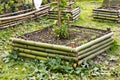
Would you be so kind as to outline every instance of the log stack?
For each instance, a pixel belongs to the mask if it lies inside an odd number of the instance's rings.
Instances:
[[[61,19],[63,20],[67,20],[68,19],[67,14],[70,14],[71,15],[69,19],[71,20],[69,21],[72,21],[78,18],[79,18],[80,14],[80,7],[78,7],[71,9],[67,9],[61,12]],[[57,13],[59,12],[50,10],[49,13],[49,19],[53,19],[57,20]]]
[[[28,21],[32,19],[36,19],[38,16],[42,16],[47,15],[50,8],[50,5],[48,4],[44,5],[42,5],[40,9],[40,10],[31,9],[20,11],[13,13],[6,14],[4,15],[0,15],[0,29],[1,29],[11,26],[19,24],[23,22],[24,22]]]
[[[99,8],[97,9],[93,9],[93,16],[95,19],[99,19],[108,20],[114,21],[119,23],[120,21],[120,9],[117,10],[113,9],[105,9]]]
[[[49,58],[47,57],[55,58],[57,54],[58,55],[60,56],[58,57],[62,57],[60,58],[66,61],[74,60],[75,63],[79,65],[84,61],[88,60],[95,57],[101,53],[105,51],[110,48],[112,43],[113,43],[112,35],[113,33],[109,31],[110,32],[106,31],[107,33],[105,34],[101,37],[95,39],[77,47],[69,46],[60,45],[52,44],[45,43],[32,41],[30,40],[26,40],[19,38],[13,38],[11,39],[13,44],[12,43],[13,49],[13,50],[17,51],[19,56],[30,58],[38,59],[42,60],[46,60]],[[95,30],[97,30],[96,28]]]

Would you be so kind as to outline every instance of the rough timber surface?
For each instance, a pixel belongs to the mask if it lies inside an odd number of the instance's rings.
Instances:
[[[47,5],[42,5],[40,9],[41,10],[34,10],[36,9],[30,10],[25,10],[13,13],[6,14],[4,15],[0,15],[0,29],[1,29],[11,26],[19,24],[23,22],[30,21],[28,20],[35,19],[39,16],[43,16],[47,15],[50,8],[49,4],[45,4]]]
[[[67,20],[66,19],[68,20],[67,14],[68,16],[68,14],[71,15],[69,18],[70,21],[72,21],[78,18],[79,18],[80,14],[80,7],[75,7],[73,8],[65,8],[61,13],[62,18],[61,16],[62,21],[63,20]],[[59,12],[52,10],[50,10],[49,13],[49,19],[57,19],[57,13]]]
[[[120,7],[109,7],[111,8],[105,7],[100,7],[96,9],[93,9],[93,16],[95,19],[99,19],[108,20],[114,21],[119,23],[120,21]]]

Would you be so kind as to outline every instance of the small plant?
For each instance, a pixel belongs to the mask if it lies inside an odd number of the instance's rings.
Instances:
[[[63,24],[61,25],[59,26],[61,27],[54,26],[53,30],[54,34],[58,35],[56,36],[59,37],[60,39],[64,39],[69,37],[68,29],[67,25]]]

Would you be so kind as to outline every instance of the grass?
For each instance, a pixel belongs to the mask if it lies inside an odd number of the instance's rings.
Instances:
[[[102,54],[98,56],[94,59],[89,61],[88,63],[86,62],[85,62],[79,67],[75,70],[73,69],[71,65],[63,62],[58,58],[56,59],[49,59],[49,61],[45,62],[44,61],[32,60],[27,59],[25,60],[21,58],[17,57],[17,55],[15,54],[8,57],[5,56],[10,53],[12,49],[11,50],[10,42],[10,38],[14,36],[14,37],[22,35],[22,34],[41,29],[51,24],[53,22],[43,17],[37,22],[33,21],[31,21],[28,23],[24,23],[24,24],[8,28],[0,31],[0,74],[0,80],[42,80],[40,79],[47,80],[103,80],[120,80],[120,57],[120,43],[113,45],[113,47],[109,50]],[[95,8],[99,7],[101,5],[101,1],[100,0],[98,1],[93,0],[87,1],[84,0],[79,3],[76,3],[76,5],[80,6],[81,10],[81,14],[80,18],[76,21],[71,24],[81,25],[87,27],[97,28],[101,29],[105,29],[109,26],[114,33],[114,36],[113,36],[116,41],[120,41],[120,34],[119,29],[120,31],[120,25],[113,22],[100,20],[94,20],[92,17],[92,9]],[[1,57],[3,56],[6,58],[3,58]],[[63,64],[65,65],[60,65]]]

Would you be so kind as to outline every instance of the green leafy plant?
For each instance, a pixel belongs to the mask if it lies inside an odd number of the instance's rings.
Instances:
[[[10,62],[12,60],[18,60],[18,56],[17,53],[19,52],[14,51],[10,53],[6,52],[2,55],[3,61],[6,63]]]
[[[32,7],[32,3],[26,3],[25,0],[0,0],[0,14],[8,13],[18,11],[19,9],[19,7],[24,7],[24,9],[27,9]]]
[[[48,0],[43,0],[42,4],[45,4],[49,2]]]
[[[67,38],[69,37],[68,31],[68,27],[65,27],[68,25],[63,24],[61,25],[59,26],[61,27],[55,26],[54,25],[53,31],[55,35],[56,33],[57,37],[59,37],[60,39]]]

